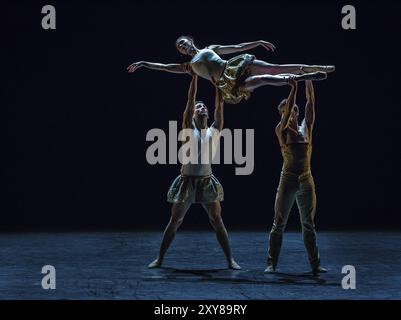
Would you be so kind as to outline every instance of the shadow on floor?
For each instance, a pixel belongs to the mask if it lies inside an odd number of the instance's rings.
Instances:
[[[241,284],[264,285],[268,284],[291,285],[314,285],[339,286],[338,282],[329,281],[320,276],[314,276],[310,273],[287,273],[277,272],[273,274],[266,274],[259,270],[241,270],[219,269],[179,269],[168,267],[162,267],[160,268],[147,270],[142,277],[145,281],[173,281],[196,282],[207,282],[233,284]]]

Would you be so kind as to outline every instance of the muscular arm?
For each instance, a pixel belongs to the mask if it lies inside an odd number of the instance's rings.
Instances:
[[[304,120],[306,125],[308,129],[312,129],[315,121],[315,100],[314,89],[312,81],[307,80],[306,83],[305,92],[306,90],[306,97],[307,101],[305,107],[305,116]]]
[[[267,41],[266,41],[261,40],[257,41],[242,43],[235,45],[212,45],[208,47],[213,50],[218,54],[224,55],[225,54],[230,54],[238,52],[246,51],[254,48],[258,46],[262,46],[268,50],[274,51],[275,50],[275,46]]]
[[[224,102],[222,93],[220,89],[216,88],[215,105],[214,116],[214,120],[213,127],[220,131],[223,129],[224,121]]]
[[[281,116],[281,120],[276,130],[278,134],[282,134],[287,128],[288,127],[288,123],[292,110],[295,105],[297,90],[297,82],[293,81],[291,83],[291,90],[286,103],[284,107],[283,106],[283,111]]]
[[[187,129],[192,127],[192,121],[195,108],[195,104],[197,89],[197,76],[193,75],[191,83],[188,92],[188,98],[187,102],[186,107],[183,114],[183,122],[182,127],[183,129]]]
[[[180,74],[187,73],[191,73],[190,67],[189,64],[185,63],[179,64],[168,64],[156,63],[144,61],[140,61],[132,64],[127,67],[128,72],[132,73],[136,71],[137,69],[142,67],[150,69],[164,71],[172,73],[176,73]]]

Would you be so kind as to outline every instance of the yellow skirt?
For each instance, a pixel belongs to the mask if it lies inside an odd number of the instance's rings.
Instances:
[[[238,88],[242,85],[242,83],[248,75],[248,68],[251,63],[255,60],[255,56],[248,54],[242,54],[231,59],[227,61],[227,64],[223,73],[220,79],[214,83],[222,92],[225,103],[233,104],[237,104],[243,99],[247,100],[252,95],[250,91]]]

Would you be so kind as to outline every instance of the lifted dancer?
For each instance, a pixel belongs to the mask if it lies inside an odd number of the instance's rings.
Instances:
[[[165,230],[158,258],[147,267],[152,268],[161,267],[165,255],[175,236],[177,230],[182,223],[187,211],[193,203],[200,203],[208,214],[209,220],[215,231],[218,240],[224,252],[230,269],[241,269],[239,265],[234,261],[231,251],[227,232],[222,220],[220,203],[223,199],[223,188],[219,182],[212,173],[211,165],[214,151],[216,151],[220,136],[220,132],[223,127],[223,101],[221,91],[216,89],[214,120],[212,126],[207,127],[208,115],[208,110],[204,103],[200,101],[195,101],[197,89],[197,76],[193,75],[188,94],[188,100],[183,116],[183,129],[189,129],[189,142],[197,146],[198,151],[197,155],[198,159],[195,163],[182,164],[181,173],[173,182],[168,192],[167,198],[168,202],[172,203],[171,216],[170,220]]]
[[[255,58],[255,56],[247,53],[236,56],[228,60],[221,59],[221,55],[232,54],[249,50],[262,45],[266,50],[275,51],[275,46],[269,42],[263,40],[237,44],[238,45],[211,45],[202,49],[197,48],[192,37],[182,36],[176,40],[176,48],[182,54],[191,57],[190,61],[186,63],[176,64],[166,64],[143,61],[135,62],[128,66],[128,72],[134,72],[141,67],[179,74],[190,73],[194,73],[203,78],[210,81],[223,92],[223,97],[225,102],[233,104],[237,104],[243,99],[248,99],[256,88],[267,85],[271,85],[278,86],[287,85],[290,80],[300,81],[309,80],[323,80],[327,77],[326,73],[335,71],[335,66],[295,64],[272,64]]]
[[[315,98],[313,85],[311,81],[306,81],[306,94],[307,102],[305,108],[305,116],[300,127],[298,123],[299,110],[296,104],[297,83],[293,81],[290,83],[292,88],[288,98],[282,101],[278,107],[279,112],[281,116],[281,120],[276,129],[276,134],[280,145],[283,158],[283,165],[275,202],[275,213],[273,226],[270,233],[267,267],[265,272],[271,273],[275,272],[281,247],[283,235],[291,208],[296,200],[300,215],[303,237],[313,275],[327,271],[320,264],[319,252],[316,243],[316,236],[314,220],[316,205],[316,198],[314,181],[311,172],[312,134],[315,118]]]

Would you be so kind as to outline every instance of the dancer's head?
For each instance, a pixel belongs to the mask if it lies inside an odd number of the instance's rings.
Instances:
[[[205,104],[201,101],[196,101],[195,106],[195,110],[193,116],[193,118],[197,127],[200,129],[205,129],[207,126],[207,121],[209,117],[208,109],[207,108]]]
[[[291,125],[292,122],[297,123],[298,123],[299,109],[296,103],[291,111],[289,119]],[[287,104],[287,100],[289,99],[283,99],[278,106],[278,111],[281,117],[284,111],[284,108]]]
[[[176,41],[176,47],[179,52],[184,55],[188,55],[192,56],[196,54],[197,50],[197,49],[194,43],[194,39],[192,37],[188,36],[180,36]]]

